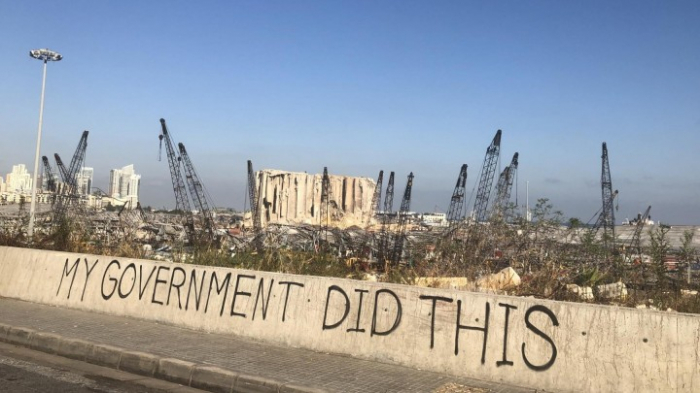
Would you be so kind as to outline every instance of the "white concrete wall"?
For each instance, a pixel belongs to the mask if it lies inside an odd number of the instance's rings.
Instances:
[[[236,334],[274,343],[344,354],[457,375],[549,390],[571,392],[700,392],[700,316],[550,301],[319,277],[289,275],[89,255],[0,247],[0,296],[59,306],[146,319],[207,331]]]

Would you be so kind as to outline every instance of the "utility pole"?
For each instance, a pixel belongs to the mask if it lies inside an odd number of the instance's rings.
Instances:
[[[62,59],[62,55],[56,52],[45,49],[30,50],[30,57],[43,61],[43,72],[39,119],[34,166],[33,179],[31,193],[30,214],[27,235],[30,240],[33,236],[34,224],[35,218],[36,196],[36,186],[38,175],[38,171],[42,130],[45,90],[47,66],[48,61],[59,61]]]

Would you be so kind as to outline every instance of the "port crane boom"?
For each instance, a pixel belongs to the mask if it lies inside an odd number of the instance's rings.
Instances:
[[[393,251],[391,260],[393,265],[397,266],[401,260],[403,253],[403,248],[406,237],[406,229],[409,217],[408,216],[408,212],[410,211],[411,195],[414,176],[412,172],[408,176],[407,182],[400,209],[398,213],[398,229],[395,234]]]
[[[82,133],[79,143],[71,160],[68,172],[71,180],[70,183],[73,189],[77,192],[77,174],[82,168],[85,157],[87,145],[87,140],[89,132],[87,130]]]
[[[502,218],[506,211],[509,203],[513,186],[517,171],[519,154],[516,152],[513,157],[511,163],[503,171],[499,177],[496,189],[496,198],[493,205],[492,217],[497,217]]]
[[[494,177],[500,156],[500,147],[502,130],[498,130],[487,150],[481,172],[474,208],[476,221],[481,222],[485,221],[487,217],[487,209]]]
[[[247,163],[248,179],[248,193],[251,210],[251,215],[253,227],[253,231],[258,232],[262,227],[261,220],[258,203],[259,203],[259,196],[256,184],[252,161],[248,159]]]
[[[638,220],[636,223],[634,232],[631,240],[629,246],[629,248],[637,253],[641,257],[641,234],[644,227],[649,217],[651,206],[648,206],[644,214]]]
[[[58,154],[59,153],[55,153],[54,156],[62,181],[67,184],[68,183],[69,175],[68,171],[65,166],[61,158]]]
[[[320,208],[319,223],[321,227],[327,227],[330,222],[330,206],[329,206],[331,198],[330,193],[330,181],[328,173],[327,167],[324,167],[322,178],[321,199],[320,204]]]
[[[394,180],[395,174],[391,170],[385,194],[383,209],[382,223],[378,256],[379,261],[383,264],[390,257],[389,252],[389,244],[388,227],[393,206],[394,192]]]
[[[614,198],[617,196],[618,192],[616,189],[613,193],[607,145],[603,141],[602,148],[602,167],[601,176],[602,206],[602,210],[594,226],[594,230],[597,232],[600,228],[603,228],[603,241],[607,249],[608,242],[614,242],[615,238]]]
[[[46,156],[42,156],[42,160],[44,168],[44,176],[46,179],[47,187],[47,191],[52,192],[56,192],[56,180],[53,173],[48,159]]]
[[[161,132],[159,139],[162,147],[163,141],[165,141],[166,153],[169,165],[172,183],[176,201],[176,208],[185,214],[185,224],[184,226],[186,234],[190,243],[195,243],[194,219],[192,213],[184,180],[181,171],[180,160],[175,150],[174,145],[167,128],[165,119],[160,118],[161,128]]]
[[[72,203],[77,197],[78,191],[77,178],[77,174],[83,164],[85,158],[89,131],[84,131],[71,161],[69,169],[66,168],[58,153],[54,154],[58,167],[64,183],[60,198],[56,198],[57,203],[54,208],[54,214],[59,221],[64,218],[66,210],[68,204]]]
[[[373,194],[372,202],[371,207],[370,219],[376,216],[380,209],[381,199],[381,193],[383,178],[383,170],[380,170]]]
[[[202,183],[185,148],[184,144],[180,143],[178,145],[181,159],[183,163],[185,170],[187,182],[190,191],[190,195],[202,217],[202,225],[206,235],[211,242],[215,237],[215,224],[213,214],[210,208],[207,196]]]
[[[450,227],[454,226],[463,219],[463,209],[465,194],[465,189],[467,177],[467,164],[463,164],[461,167],[453,193],[451,199],[450,206],[447,215],[447,220]]]

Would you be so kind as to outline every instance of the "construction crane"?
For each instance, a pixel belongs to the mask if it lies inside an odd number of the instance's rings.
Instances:
[[[370,213],[368,216],[368,226],[372,223],[372,219],[377,217],[380,210],[381,200],[381,192],[383,180],[383,170],[380,170],[375,187],[373,194],[372,201],[370,207]],[[377,240],[374,234],[371,238],[370,253],[370,260],[372,256],[372,245],[376,244]],[[379,244],[381,247],[381,238]]]
[[[60,173],[63,179],[64,185],[61,198],[57,198],[58,202],[54,208],[54,213],[59,220],[64,217],[66,206],[76,199],[78,191],[77,178],[77,174],[83,164],[85,157],[87,145],[87,140],[89,131],[84,131],[72,158],[69,169],[66,168],[58,154],[54,154]]]
[[[165,140],[166,154],[168,159],[172,183],[176,201],[176,208],[185,214],[185,221],[184,228],[189,241],[193,244],[196,243],[194,225],[194,220],[188,197],[185,183],[181,171],[180,160],[176,153],[173,142],[167,129],[165,120],[161,118],[161,133],[159,137],[161,149]]]
[[[507,209],[511,194],[514,181],[517,171],[519,154],[516,152],[513,157],[511,163],[503,171],[499,177],[496,189],[496,198],[493,205],[492,212],[492,217],[503,218],[504,213]]]
[[[57,166],[60,175],[63,182],[64,183],[68,183],[69,176],[68,171],[57,152],[56,154],[55,152],[54,156]]]
[[[501,173],[496,184],[496,198],[492,206],[491,218],[493,219],[502,216],[504,206],[500,206],[504,202],[503,197],[505,193],[507,187],[508,179],[510,176],[510,166],[507,166]]]
[[[388,227],[393,206],[394,192],[394,174],[393,170],[390,174],[385,194],[382,222],[382,227],[380,235],[380,242],[378,256],[380,263],[384,263],[389,256],[388,249]]]
[[[56,180],[53,173],[48,159],[46,156],[42,156],[42,160],[44,168],[44,176],[46,179],[47,191],[52,192],[56,192]]]
[[[594,226],[594,231],[596,232],[601,228],[603,228],[603,241],[606,248],[607,248],[610,241],[614,242],[615,237],[614,199],[618,193],[616,189],[613,193],[607,145],[603,141],[602,148],[602,164],[601,179],[602,201],[602,210]]]
[[[58,207],[61,207],[62,200],[66,193],[68,182],[67,184],[68,175],[68,171],[62,161],[62,160],[58,154],[59,153],[55,153],[54,156],[59,174],[63,182],[57,185],[57,190],[54,198],[54,202],[58,202],[59,203]]]
[[[637,253],[641,257],[641,234],[645,224],[649,217],[651,206],[648,206],[644,214],[638,219],[636,223],[635,228],[633,235],[629,244],[629,248]]]
[[[329,225],[330,219],[329,207],[330,201],[330,181],[328,173],[327,167],[324,167],[322,179],[322,185],[321,194],[319,222],[321,227],[325,227]]]
[[[259,205],[258,207],[259,200],[258,191],[256,186],[255,175],[253,168],[252,160],[247,160],[248,182],[248,193],[251,210],[251,217],[253,226],[253,230],[256,234],[261,228],[261,218],[259,212]]]
[[[414,175],[413,175],[412,171],[408,176],[406,187],[404,192],[400,209],[398,213],[398,229],[395,234],[394,240],[394,244],[391,261],[394,266],[398,265],[401,260],[403,252],[403,246],[406,239],[406,231],[407,223],[409,219],[408,214],[410,210],[411,194]]]
[[[70,179],[71,179],[70,184],[74,190],[73,192],[77,193],[77,175],[81,168],[82,168],[85,157],[87,145],[87,140],[89,131],[85,130],[82,134],[81,138],[73,156],[68,171]]]
[[[475,218],[477,222],[485,221],[487,217],[487,209],[495,173],[500,157],[500,147],[502,130],[498,130],[495,135],[491,143],[487,149],[481,172],[477,193],[474,206]]]
[[[80,168],[81,168],[84,161],[87,145],[87,139],[89,132],[84,130],[79,143],[71,160],[70,166],[67,168],[58,154],[56,152],[54,155],[62,180],[68,187],[68,192],[71,193],[73,189],[77,190],[77,175]]]
[[[342,219],[344,212],[334,197],[328,173],[326,167],[324,167],[324,172],[322,184],[322,191],[321,216],[327,218],[328,226],[333,221],[338,221]]]
[[[450,206],[447,215],[447,220],[450,227],[453,227],[463,219],[463,209],[465,194],[465,187],[467,179],[467,164],[462,164],[456,183],[451,199]]]
[[[180,150],[180,158],[182,161],[185,168],[185,176],[190,192],[190,196],[202,216],[202,226],[209,240],[214,240],[216,233],[216,224],[214,221],[214,214],[210,208],[208,198],[201,181],[195,170],[189,155],[185,147],[182,143],[178,143],[178,147]]]
[[[376,215],[380,209],[381,197],[381,192],[383,180],[383,170],[380,170],[377,181],[374,191],[371,206],[370,205],[371,211],[369,217],[371,218],[376,216]]]
[[[202,183],[185,148],[184,144],[180,143],[178,145],[180,153],[180,157],[185,169],[187,184],[190,192],[190,196],[194,202],[202,217],[202,225],[205,234],[211,242],[215,239],[216,229],[213,213],[209,205],[208,198],[206,194]]]

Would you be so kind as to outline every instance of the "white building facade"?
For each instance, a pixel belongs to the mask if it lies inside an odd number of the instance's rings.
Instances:
[[[31,191],[32,185],[32,176],[27,170],[25,164],[20,164],[16,165],[13,165],[11,173],[7,174],[6,179],[6,183],[7,183],[5,187],[7,192],[19,192],[19,193]]]
[[[141,175],[135,173],[133,164],[119,169],[114,169],[110,171],[110,180],[108,193],[110,197],[128,204],[134,208],[138,202],[138,195],[140,184]]]
[[[83,167],[80,172],[76,175],[76,179],[77,185],[78,191],[77,189],[79,195],[89,195],[92,188],[93,179],[94,173],[94,169],[89,167]]]

